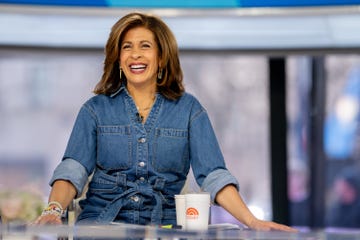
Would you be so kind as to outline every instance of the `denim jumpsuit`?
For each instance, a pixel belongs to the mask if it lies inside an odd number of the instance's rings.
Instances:
[[[139,119],[136,106],[126,87],[122,86],[117,92],[109,96],[103,95],[97,95],[91,98],[81,107],[76,120],[61,163],[55,169],[50,185],[59,179],[68,180],[73,184],[79,196],[88,180],[88,176],[93,173],[85,199],[79,202],[82,210],[77,220],[79,224],[84,223],[107,224],[113,222],[119,222],[135,224],[176,224],[174,195],[179,194],[184,185],[191,165],[196,180],[203,191],[209,192],[213,202],[218,191],[228,184],[234,184],[238,189],[238,182],[229,172],[226,168],[224,160],[212,127],[206,112],[196,98],[186,92],[177,100],[170,100],[158,93],[154,104],[145,123]]]

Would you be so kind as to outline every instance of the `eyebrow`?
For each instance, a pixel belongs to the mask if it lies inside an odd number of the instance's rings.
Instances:
[[[148,43],[152,45],[153,45],[153,42],[152,42],[148,40],[142,40],[141,39],[140,44],[144,43]],[[124,44],[128,44],[126,43],[131,44],[134,42],[129,41],[125,41],[121,44],[123,45]]]

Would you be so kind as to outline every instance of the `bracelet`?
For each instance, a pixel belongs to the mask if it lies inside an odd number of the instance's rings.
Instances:
[[[55,215],[59,217],[61,217],[61,216],[63,213],[64,212],[61,206],[58,202],[49,202],[48,206],[44,209],[41,215],[41,216],[50,215]]]
[[[62,205],[58,202],[56,201],[52,201],[48,203],[48,206],[55,205],[62,210],[63,210]]]

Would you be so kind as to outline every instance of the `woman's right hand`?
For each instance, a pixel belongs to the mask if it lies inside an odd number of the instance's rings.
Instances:
[[[46,224],[53,225],[58,225],[62,224],[61,217],[55,214],[48,214],[44,215],[40,215],[31,225],[48,225]]]

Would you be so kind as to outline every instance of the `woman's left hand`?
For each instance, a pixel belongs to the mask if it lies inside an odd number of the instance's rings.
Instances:
[[[266,221],[257,219],[255,219],[247,226],[250,228],[254,230],[265,231],[269,231],[274,230],[290,232],[298,232],[298,230],[294,228],[290,227],[286,225],[281,224],[270,221]]]

